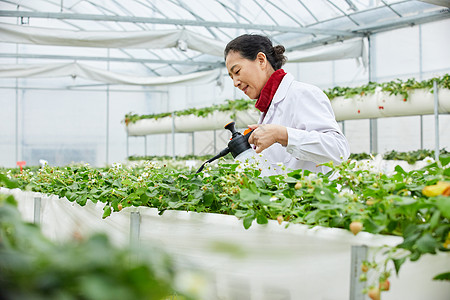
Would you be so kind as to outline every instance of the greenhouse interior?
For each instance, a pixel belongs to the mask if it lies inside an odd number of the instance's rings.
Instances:
[[[350,300],[449,299],[450,289],[450,0],[165,0],[0,0],[0,289],[0,300],[46,299],[121,300],[135,299],[178,300]]]

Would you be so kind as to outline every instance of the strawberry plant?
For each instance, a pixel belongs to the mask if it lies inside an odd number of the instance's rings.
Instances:
[[[175,116],[192,115],[199,117],[205,117],[211,114],[215,111],[226,112],[230,112],[230,118],[235,119],[235,111],[242,111],[250,109],[254,109],[255,100],[247,99],[238,99],[234,100],[226,100],[226,102],[221,104],[216,104],[212,106],[208,107],[200,108],[191,108],[179,111],[175,111],[173,112]],[[173,114],[170,112],[165,112],[163,113],[153,114],[141,115],[130,113],[125,115],[124,121],[127,126],[130,123],[134,123],[139,120],[144,119],[157,119],[170,116]]]
[[[312,226],[338,227],[356,232],[360,230],[376,234],[395,235],[403,238],[403,242],[395,247],[382,250],[386,261],[375,264],[382,280],[388,280],[390,272],[387,268],[387,261],[393,261],[396,273],[406,260],[415,261],[425,254],[434,254],[440,251],[449,251],[450,241],[450,216],[449,197],[444,195],[443,182],[450,182],[450,155],[444,154],[439,160],[421,169],[407,172],[397,165],[392,176],[359,168],[357,162],[349,160],[339,165],[325,164],[333,170],[324,175],[301,170],[293,171],[285,175],[259,177],[260,171],[257,166],[242,167],[236,163],[226,163],[222,158],[217,167],[208,166],[200,173],[180,168],[175,169],[158,162],[147,162],[135,167],[126,167],[116,163],[111,168],[97,169],[86,165],[57,168],[47,166],[34,170],[24,169],[22,173],[10,170],[4,175],[18,179],[21,188],[60,196],[83,205],[88,201],[105,203],[103,218],[130,206],[145,206],[157,208],[161,215],[166,210],[180,210],[233,215],[242,219],[244,228],[249,228],[253,223],[264,224],[271,220],[276,220],[281,224],[306,224]],[[427,194],[427,190],[442,190],[442,194]],[[387,287],[377,284],[372,285],[382,290]],[[445,278],[444,274],[435,278]],[[432,187],[439,184],[438,188]]]
[[[334,87],[324,91],[330,100],[336,97],[340,97],[351,98],[358,95],[361,96],[372,94],[378,89],[382,91],[387,92],[391,95],[402,95],[406,101],[411,91],[415,89],[426,89],[432,92],[433,86],[435,80],[440,88],[450,89],[450,75],[446,74],[441,77],[437,77],[421,81],[417,81],[413,78],[404,81],[399,79],[383,83],[369,82],[368,84],[357,87]],[[206,117],[215,111],[230,112],[230,116],[233,120],[236,111],[241,111],[250,109],[254,109],[255,100],[246,99],[238,99],[236,100],[226,100],[224,103],[202,108],[191,108],[174,112],[174,116],[190,115],[194,115],[198,117]],[[157,119],[171,116],[172,112],[167,112],[152,114],[139,115],[131,112],[125,115],[124,122],[127,125],[142,119]]]
[[[44,237],[36,225],[23,222],[13,197],[0,194],[0,287],[2,299],[18,300],[23,299],[84,299],[88,300],[115,299],[167,299],[175,294],[174,287],[174,271],[170,257],[156,249],[145,253],[139,253],[131,249],[120,249],[113,246],[105,235],[97,234],[87,238],[79,237],[75,240],[62,244],[53,242]],[[13,189],[18,184],[0,173],[0,183]],[[181,299],[190,299],[185,296]]]
[[[439,88],[443,88],[450,89],[450,74],[446,74],[441,77],[432,78],[428,80],[418,81],[413,78],[408,79],[405,81],[398,79],[392,81],[380,83],[370,82],[365,85],[357,87],[337,87],[331,88],[323,92],[325,92],[330,100],[336,97],[340,97],[351,98],[357,95],[373,94],[377,88],[392,95],[402,95],[405,100],[407,100],[411,91],[415,89],[424,89],[433,91],[433,82],[436,81]]]

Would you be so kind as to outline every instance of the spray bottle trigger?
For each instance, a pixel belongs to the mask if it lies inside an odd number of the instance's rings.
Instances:
[[[243,133],[243,135],[248,135],[246,134],[252,131],[252,129],[248,128],[247,128]]]

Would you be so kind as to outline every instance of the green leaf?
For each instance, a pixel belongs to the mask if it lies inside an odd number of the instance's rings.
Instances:
[[[76,201],[80,206],[84,206],[86,204],[87,200],[87,195],[85,194],[79,197],[77,197]]]
[[[147,187],[140,187],[136,190],[136,194],[139,195],[141,195],[145,193],[148,189]]]
[[[271,203],[270,198],[271,200],[271,196],[266,194],[261,194],[259,198],[258,199],[259,203],[261,203],[263,205],[270,205]]]
[[[436,210],[433,214],[431,218],[430,219],[429,223],[430,225],[430,229],[433,230],[438,224],[440,216],[440,211],[438,210]]]
[[[234,214],[237,218],[245,218],[243,217],[247,216],[247,211],[243,210],[236,210]]]
[[[435,254],[436,252],[436,248],[439,246],[436,240],[428,233],[427,233],[421,237],[416,241],[417,249],[423,253],[428,253]]]
[[[0,182],[3,182],[6,186],[7,188],[12,189],[17,188],[19,185],[16,181],[10,180],[6,175],[2,174],[0,174]]]
[[[144,193],[140,195],[140,200],[142,204],[142,205],[146,205],[148,202],[150,198],[146,193]]]
[[[251,226],[252,223],[255,218],[254,214],[252,214],[247,216],[246,216],[243,221],[244,228],[247,229]]]
[[[103,208],[104,212],[102,218],[104,219],[109,216],[111,215],[111,207],[108,205],[107,205]]]
[[[450,272],[445,272],[447,273],[443,273],[439,274],[434,277],[433,276],[433,280],[441,280],[450,281]]]
[[[122,185],[128,185],[129,186],[133,184],[133,183],[130,179],[126,179],[122,181]]]
[[[393,200],[395,204],[400,206],[409,205],[417,202],[417,200],[412,197],[393,196],[392,196],[388,196],[387,199],[392,200]]]
[[[118,179],[116,179],[112,184],[113,187],[116,187],[121,188],[122,186],[121,181]]]
[[[65,194],[65,197],[71,202],[75,201],[76,200],[76,196],[75,193],[67,191]]]
[[[395,167],[395,171],[398,173],[405,175],[407,174],[400,165],[396,165]]]
[[[287,183],[297,183],[298,179],[292,177],[288,177],[283,180]]]
[[[268,222],[268,221],[267,217],[263,214],[259,213],[256,218],[258,224],[267,224]]]
[[[181,207],[183,204],[182,202],[172,201],[168,202],[168,206],[171,208],[175,208],[174,209]]]
[[[406,261],[406,257],[399,259],[392,259],[392,260],[394,264],[395,269],[397,276],[399,273],[399,271],[402,264]]]
[[[444,196],[438,196],[436,199],[436,203],[443,216],[447,218],[450,218],[450,197]]]
[[[213,202],[215,197],[213,193],[211,192],[205,192],[203,195],[203,201],[206,206],[211,206],[211,205]]]
[[[386,226],[382,226],[378,225],[370,219],[364,219],[363,224],[365,232],[366,231],[372,233],[378,233],[385,229]]]
[[[325,188],[316,188],[314,191],[315,198],[321,201],[330,202],[334,199],[334,196],[332,192],[331,194],[331,191]]]
[[[442,166],[446,167],[445,166],[450,163],[450,155],[440,155],[439,159],[442,165]]]
[[[446,168],[443,173],[444,176],[450,177],[450,168]]]
[[[68,187],[69,188],[74,191],[77,191],[79,188],[78,184],[75,182],[73,184]]]
[[[259,199],[260,194],[258,193],[256,193],[246,188],[240,191],[240,199],[244,201],[255,201],[258,199]]]

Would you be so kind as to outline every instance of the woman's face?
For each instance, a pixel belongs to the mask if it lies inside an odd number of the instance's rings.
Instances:
[[[241,90],[251,99],[257,99],[259,96],[262,89],[272,73],[275,71],[267,60],[265,54],[261,52],[257,55],[256,59],[252,61],[241,56],[240,52],[230,51],[226,57],[226,66],[230,76],[233,80],[234,86]]]

